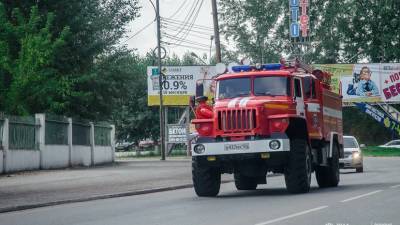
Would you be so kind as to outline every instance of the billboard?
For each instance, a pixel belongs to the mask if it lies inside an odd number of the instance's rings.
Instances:
[[[343,94],[343,102],[400,102],[400,63],[382,63],[380,64],[336,64],[316,65],[313,67],[333,73],[332,80],[333,91]]]
[[[379,64],[317,64],[312,66],[317,69],[330,72],[332,75],[331,82],[333,91],[339,94],[343,95],[343,102],[353,103],[354,102],[400,102],[400,63],[383,63]],[[196,87],[196,82],[205,79],[211,79],[217,76],[216,66],[167,66],[162,68],[164,76],[163,83],[164,104],[168,106],[187,106],[189,103],[189,97],[195,95]],[[154,106],[159,105],[159,94],[158,67],[147,67],[148,87],[148,106]],[[204,82],[204,90],[209,99],[214,96],[215,90],[215,84],[209,80]]]
[[[166,66],[162,68],[163,78],[162,84],[163,86],[163,103],[167,106],[187,106],[189,103],[189,97],[195,95],[197,81],[205,79],[211,79],[217,75],[215,66]],[[148,67],[147,70],[148,96],[148,106],[155,106],[160,104],[159,99],[159,78],[158,67]],[[210,81],[206,81],[204,84],[204,90],[206,95],[210,97],[214,95],[215,85]]]

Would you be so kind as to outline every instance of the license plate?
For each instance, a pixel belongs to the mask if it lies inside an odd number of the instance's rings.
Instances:
[[[224,146],[224,150],[227,151],[245,151],[250,149],[249,143],[242,143],[238,144],[225,144]]]

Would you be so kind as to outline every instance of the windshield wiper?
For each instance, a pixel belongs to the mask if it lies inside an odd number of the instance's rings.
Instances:
[[[274,95],[268,92],[256,92],[255,95],[260,96],[271,96],[274,97],[279,95]]]

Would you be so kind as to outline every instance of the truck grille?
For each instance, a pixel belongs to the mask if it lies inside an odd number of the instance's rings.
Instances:
[[[227,109],[229,110],[219,110],[218,113],[218,126],[219,130],[221,130],[225,132],[230,133],[248,132],[255,128],[256,128],[256,109],[231,109],[233,110]]]

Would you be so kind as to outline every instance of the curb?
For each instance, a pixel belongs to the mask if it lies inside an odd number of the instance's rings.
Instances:
[[[0,208],[0,213],[5,213],[25,210],[45,207],[66,204],[84,202],[96,200],[106,199],[131,196],[161,192],[176,190],[188,188],[192,188],[194,184],[183,184],[185,185],[180,185],[168,187],[149,189],[133,191],[125,192],[121,193],[109,194],[94,196],[89,197],[85,198],[74,199],[64,200],[49,202],[35,204],[23,205],[16,206],[10,207]],[[221,184],[233,182],[230,180],[225,181],[221,181]]]

